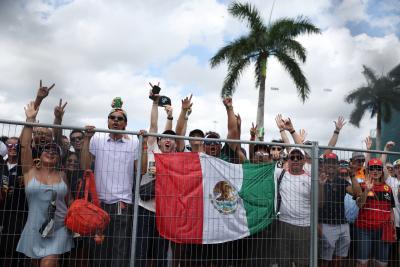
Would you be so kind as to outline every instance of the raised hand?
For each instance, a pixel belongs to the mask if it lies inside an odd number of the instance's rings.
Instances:
[[[54,82],[50,87],[46,87],[42,86],[42,80],[40,80],[40,84],[37,94],[37,98],[41,99],[41,100],[48,96],[48,95],[50,91],[55,85]]]
[[[336,131],[340,131],[347,122],[345,120],[342,116],[339,116],[337,121],[334,121],[335,127],[335,129]]]
[[[182,101],[181,99],[182,106],[182,110],[186,110],[184,111],[190,110],[193,104],[191,101],[192,97],[192,93],[189,97],[185,97]]]
[[[278,114],[275,118],[276,124],[279,130],[282,131],[280,130],[285,130],[285,121],[283,119],[281,114]]]
[[[294,128],[290,118],[286,118],[288,119],[284,120],[284,129],[290,132],[294,131]]]
[[[62,99],[60,99],[59,104],[59,105],[54,108],[54,114],[57,119],[62,119],[63,116],[65,111],[65,108],[67,104],[67,103],[66,101],[63,105],[62,103]]]
[[[388,141],[385,146],[385,150],[389,150],[388,151],[392,150],[395,145],[395,142],[391,141]]]
[[[373,182],[369,179],[366,179],[365,181],[366,189],[368,192],[372,190],[373,186]]]
[[[35,122],[36,117],[39,110],[39,108],[35,108],[34,101],[30,101],[24,108],[26,116],[26,121],[29,122]]]
[[[372,145],[372,138],[369,136],[367,136],[364,141],[366,146],[366,149],[369,150],[371,149]]]
[[[304,143],[306,139],[307,135],[307,133],[304,129],[300,129],[299,131],[299,135],[301,143]]]
[[[228,98],[224,98],[223,101],[224,106],[228,109],[231,109],[233,106],[232,102],[232,98],[230,97],[226,97]]]
[[[257,128],[257,123],[255,126],[253,122],[252,121],[252,127],[250,129],[250,135],[253,137],[255,137],[257,133],[258,129]]]
[[[151,87],[149,94],[149,97],[151,100],[152,98],[155,103],[159,103],[158,102],[160,96],[158,91],[158,93],[153,93],[153,89],[155,86],[159,88],[160,82],[157,83],[157,85],[153,85],[150,81],[149,84]]]
[[[324,172],[320,172],[319,175],[319,182],[321,185],[325,184],[328,178],[327,174]]]
[[[93,138],[93,136],[95,132],[95,126],[94,126],[89,125],[85,126],[85,131],[84,129],[85,137],[86,137],[90,139],[92,136]]]
[[[165,105],[164,108],[167,114],[167,117],[171,118],[172,116],[173,118],[173,109],[171,105]]]

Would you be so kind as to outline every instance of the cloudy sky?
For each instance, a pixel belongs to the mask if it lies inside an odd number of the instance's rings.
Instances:
[[[52,122],[52,111],[60,98],[69,102],[63,124],[82,126],[89,123],[105,129],[112,97],[121,96],[128,114],[129,130],[148,129],[151,103],[148,97],[148,82],[161,82],[162,94],[171,96],[176,118],[180,109],[180,99],[192,93],[194,105],[188,129],[216,130],[226,135],[226,115],[219,96],[226,69],[226,65],[210,70],[209,59],[219,48],[235,38],[247,33],[246,25],[228,15],[227,10],[230,1],[204,0],[149,0],[145,1],[67,0],[36,0],[28,1],[0,0],[0,114],[3,119],[24,120],[23,105],[34,97],[41,78],[45,85],[57,84],[49,97],[42,105],[38,119],[42,122]],[[304,105],[297,96],[296,89],[289,76],[275,60],[270,60],[268,66],[265,125],[267,140],[280,136],[273,119],[278,112],[293,119],[296,129],[306,128],[309,140],[317,140],[322,144],[326,144],[334,128],[333,121],[340,115],[348,118],[352,107],[342,101],[347,92],[364,84],[364,78],[361,73],[363,64],[373,67],[378,74],[385,73],[400,62],[400,5],[398,0],[277,0],[272,13],[272,20],[286,16],[293,17],[300,15],[308,16],[322,31],[322,35],[304,36],[298,38],[308,51],[307,62],[302,67],[308,79],[312,94]],[[235,110],[243,119],[242,139],[248,139],[251,122],[256,120],[257,91],[254,86],[253,69],[249,68],[242,77],[233,98]],[[347,124],[342,131],[338,145],[343,146],[361,147],[361,140],[375,127],[375,121],[366,116],[358,129]],[[261,11],[263,19],[268,23],[273,0],[253,0],[253,4]],[[164,127],[165,113],[160,109],[160,129]],[[277,86],[278,91],[269,90]]]

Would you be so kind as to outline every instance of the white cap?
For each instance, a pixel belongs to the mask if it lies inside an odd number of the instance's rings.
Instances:
[[[289,152],[289,154],[290,154],[295,151],[296,151],[300,152],[304,157],[305,155],[305,151],[303,149],[295,147],[296,148],[291,148]]]

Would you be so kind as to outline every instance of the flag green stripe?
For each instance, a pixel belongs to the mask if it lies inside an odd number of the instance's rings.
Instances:
[[[251,235],[262,230],[271,223],[275,216],[274,211],[274,202],[275,194],[274,177],[275,163],[265,164],[257,164],[245,163],[242,165],[243,171],[243,181],[241,189],[239,193],[240,197],[243,199],[244,207],[246,211],[248,226]]]

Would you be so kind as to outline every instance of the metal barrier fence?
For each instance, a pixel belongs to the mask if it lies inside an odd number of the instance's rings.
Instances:
[[[377,241],[382,238],[390,239],[379,226],[385,224],[386,213],[394,206],[396,227],[399,231],[399,183],[392,173],[382,188],[377,186],[362,198],[366,183],[376,170],[367,168],[368,156],[394,155],[400,157],[400,153],[321,146],[315,142],[309,145],[301,145],[237,140],[209,139],[122,131],[97,129],[90,142],[85,141],[82,127],[62,126],[0,120],[0,136],[7,136],[8,158],[1,162],[0,235],[0,266],[29,266],[31,259],[58,254],[60,266],[290,266],[324,266],[333,259],[340,257],[340,266],[355,266],[355,259],[374,259],[395,266],[399,265],[398,242]],[[97,192],[102,208],[110,214],[111,222],[105,230],[89,236],[74,235],[63,226],[63,219],[68,205],[75,199],[82,197],[83,164],[94,170]],[[52,147],[44,145],[54,138],[46,128],[60,129],[64,136],[60,162],[51,170],[63,175],[71,192],[67,193],[61,180],[49,176],[41,177],[42,171],[53,159]],[[34,143],[31,158],[39,157],[42,151],[49,152],[47,158],[42,158],[41,165],[24,166],[27,157],[20,154],[31,143],[23,143],[10,137],[19,137],[23,126],[34,126]],[[205,149],[204,153],[171,153],[176,140],[183,140],[192,144],[194,150]],[[48,236],[42,237],[47,221],[54,191],[56,191],[56,208],[53,214],[54,228]],[[362,186],[358,188],[349,175],[352,171]],[[354,198],[345,193],[360,190],[361,194]],[[357,210],[356,201],[365,201],[363,208]],[[110,134],[122,134],[118,140],[110,139]],[[374,254],[370,247],[379,244]],[[133,160],[139,160],[134,170]],[[66,142],[71,141],[71,149]],[[90,158],[89,153],[96,157]]]

